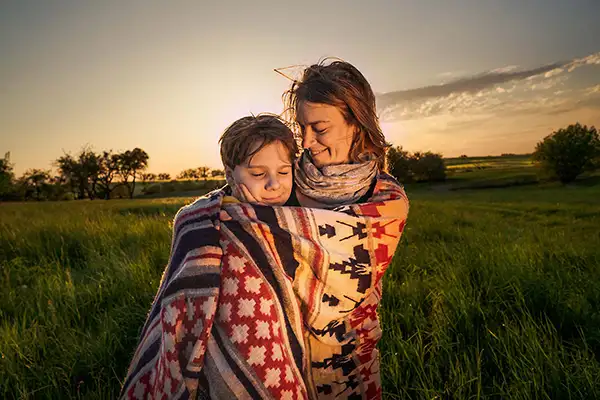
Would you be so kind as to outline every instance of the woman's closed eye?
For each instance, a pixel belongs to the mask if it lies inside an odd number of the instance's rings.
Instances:
[[[264,176],[266,174],[263,172],[259,173],[251,173],[252,176],[255,177],[259,178]]]
[[[322,134],[326,133],[329,127],[330,126],[328,126],[324,124],[319,124],[317,125],[313,125],[312,127],[313,131],[317,134]]]

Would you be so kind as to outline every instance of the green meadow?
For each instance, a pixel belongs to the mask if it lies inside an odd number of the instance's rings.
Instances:
[[[380,312],[383,334],[380,344],[384,397],[392,399],[583,399],[600,398],[600,183],[594,175],[567,186],[538,182],[538,171],[522,156],[511,159],[449,159],[449,181],[433,186],[420,184],[407,187],[411,205],[407,227],[384,281],[384,296]],[[0,204],[0,398],[60,398],[111,399],[117,395],[143,323],[169,255],[172,218],[179,207],[193,200],[189,196],[151,199]]]

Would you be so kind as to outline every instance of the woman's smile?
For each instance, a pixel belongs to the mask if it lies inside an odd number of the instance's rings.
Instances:
[[[354,134],[356,128],[346,122],[342,114],[337,107],[326,104],[314,103],[304,101],[300,103],[297,116],[297,120],[302,132],[302,144],[303,148],[309,150],[315,164],[319,168],[329,165],[334,165],[349,163],[349,155]]]
[[[322,148],[324,149],[320,149],[314,150],[316,149],[310,149],[310,153],[312,157],[314,157],[328,150],[327,148]]]

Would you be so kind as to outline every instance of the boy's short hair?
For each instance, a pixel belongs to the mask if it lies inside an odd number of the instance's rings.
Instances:
[[[293,162],[298,153],[298,146],[293,133],[278,115],[264,113],[253,116],[249,116],[241,118],[232,123],[223,133],[219,140],[221,158],[224,166],[233,169],[237,166],[243,164],[247,161],[265,146],[277,141],[281,142],[288,152]],[[258,141],[258,147],[253,148]]]

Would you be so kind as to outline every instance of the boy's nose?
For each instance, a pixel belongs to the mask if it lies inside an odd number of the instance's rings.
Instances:
[[[266,188],[268,190],[276,190],[280,188],[280,184],[278,178],[275,176],[270,176],[270,177],[267,183]]]

